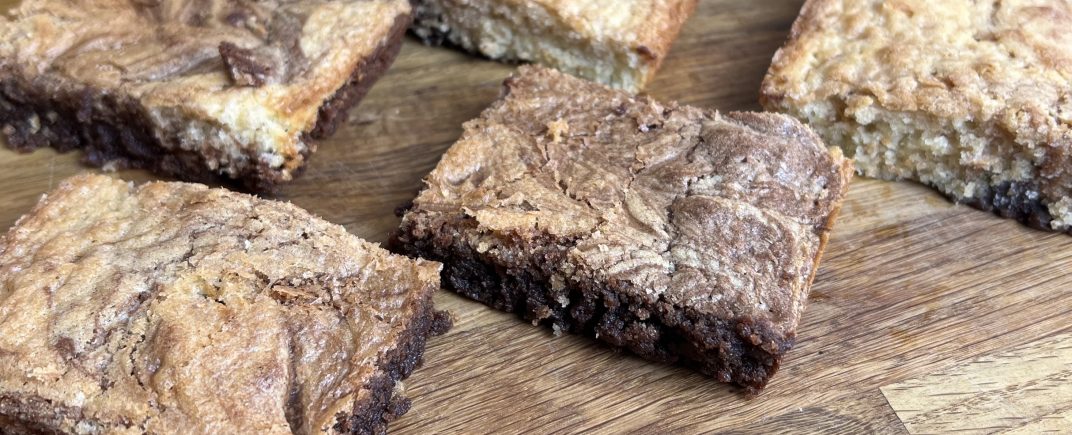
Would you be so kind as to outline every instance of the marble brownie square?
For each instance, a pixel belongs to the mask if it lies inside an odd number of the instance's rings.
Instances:
[[[86,163],[108,168],[139,167],[188,181],[232,181],[253,190],[270,191],[300,174],[319,140],[330,135],[395,58],[412,14],[408,0],[208,0],[127,1],[123,0],[26,0],[0,19],[0,125],[10,147],[24,152],[48,146],[61,150],[84,149]]]
[[[465,126],[463,134],[426,179],[427,185],[404,216],[392,249],[444,263],[443,286],[470,298],[551,326],[554,330],[588,335],[652,360],[683,363],[724,382],[733,382],[756,392],[764,387],[791,346],[822,253],[850,179],[852,166],[836,148],[828,149],[812,131],[791,117],[769,113],[721,113],[637,97],[542,67],[524,67],[506,82],[503,97]]]
[[[415,0],[413,32],[427,43],[435,44],[447,42],[496,60],[534,62],[631,92],[640,92],[655,75],[685,23],[697,6],[697,0],[623,0],[601,1],[551,0]]]

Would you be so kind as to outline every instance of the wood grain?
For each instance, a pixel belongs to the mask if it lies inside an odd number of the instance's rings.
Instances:
[[[1052,433],[1067,432],[1072,425],[1072,335],[1064,334],[1019,347],[1013,350],[986,356],[949,370],[883,387],[881,391],[906,427],[913,433],[988,433],[998,431],[1005,433]]]
[[[456,314],[456,329],[430,342],[425,363],[406,383],[413,409],[390,427],[400,434],[558,432],[905,433],[905,428],[879,388],[915,379],[943,380],[946,370],[1029,343],[1028,348],[1047,353],[1055,346],[1044,338],[1072,331],[1072,236],[1039,232],[948,201],[918,184],[855,180],[821,267],[795,346],[763,395],[746,399],[735,389],[681,368],[649,363],[576,336],[554,337],[548,331],[443,291],[436,303]],[[461,132],[461,125],[494,100],[512,67],[475,58],[450,49],[425,47],[409,39],[399,59],[331,141],[323,142],[304,176],[282,190],[281,196],[371,241],[384,241],[399,221],[392,211],[414,197],[424,176]],[[802,0],[703,0],[649,90],[658,99],[726,110],[757,110],[756,94],[773,52],[784,40]],[[0,225],[9,226],[62,177],[90,169],[79,165],[77,153],[60,155],[48,150],[19,155],[0,149]],[[117,176],[138,180],[153,178],[140,171],[123,171]],[[1042,397],[1053,392],[1024,389],[1023,394]],[[1058,430],[1072,431],[1072,426],[1057,420]]]

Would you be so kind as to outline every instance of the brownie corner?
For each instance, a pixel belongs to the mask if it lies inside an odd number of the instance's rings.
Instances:
[[[396,393],[396,384],[407,377],[422,364],[427,338],[444,334],[453,326],[448,312],[435,309],[430,298],[423,302],[418,314],[407,329],[401,333],[396,347],[383,356],[377,364],[378,373],[364,385],[364,389],[370,392],[369,397],[361,402],[355,403],[353,411],[348,415],[342,414],[337,417],[334,430],[340,433],[363,434],[385,434],[388,423],[404,415],[410,408],[410,400]]]
[[[350,109],[357,105],[367,94],[373,86],[392,64],[400,51],[406,30],[412,22],[412,14],[396,16],[391,30],[374,52],[360,61],[355,67],[347,81],[326,101],[319,108],[316,122],[312,130],[307,133],[308,137],[315,140],[325,139],[333,135],[340,124],[344,122]]]

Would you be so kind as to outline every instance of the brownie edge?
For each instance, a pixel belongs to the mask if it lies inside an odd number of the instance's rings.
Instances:
[[[0,65],[0,123],[9,148],[21,152],[30,152],[43,147],[51,147],[62,153],[81,148],[86,153],[81,160],[87,165],[116,169],[137,168],[185,181],[205,183],[238,185],[249,191],[270,193],[302,174],[309,159],[317,147],[317,141],[329,138],[346,119],[349,110],[358,104],[394,61],[401,48],[405,33],[412,20],[412,13],[396,15],[389,31],[371,53],[357,62],[344,84],[319,106],[314,125],[299,136],[304,145],[274,152],[287,161],[281,166],[258,157],[262,151],[249,144],[250,149],[232,150],[187,144],[172,130],[158,130],[146,109],[138,100],[122,93],[64,81],[53,76],[43,76],[28,80],[11,65]],[[192,118],[191,122],[210,122]]]
[[[413,319],[413,324],[402,334],[398,347],[388,353],[378,365],[382,372],[366,383],[365,388],[372,393],[366,401],[355,403],[353,412],[349,415],[339,415],[333,429],[339,433],[386,435],[388,423],[408,412],[410,405],[410,399],[395,394],[397,383],[409,377],[413,370],[422,364],[427,339],[432,336],[444,335],[453,326],[449,312],[436,310],[430,297],[422,310],[423,314]]]
[[[631,297],[609,285],[593,281],[567,290],[567,302],[547,291],[552,285],[549,270],[530,264],[515,267],[484,258],[469,246],[441,243],[449,238],[454,225],[447,224],[432,231],[425,231],[406,221],[387,247],[396,253],[443,263],[442,284],[445,288],[499,310],[519,314],[523,319],[549,325],[556,335],[565,332],[593,337],[615,349],[625,349],[643,358],[660,363],[679,363],[720,381],[740,385],[749,394],[758,394],[778,370],[781,358],[793,345],[794,335],[782,336],[773,331],[769,322],[743,317],[732,320],[718,319],[659,300],[654,301]],[[564,254],[564,248],[540,252],[533,256],[552,263]],[[642,320],[637,314],[647,312],[650,317]],[[455,222],[463,228],[475,223]]]

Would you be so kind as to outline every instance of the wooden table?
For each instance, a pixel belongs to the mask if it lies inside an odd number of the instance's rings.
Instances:
[[[448,334],[430,341],[424,366],[405,383],[414,408],[390,427],[394,433],[573,432],[845,432],[929,433],[962,430],[985,433],[1004,430],[1072,432],[1072,236],[1033,231],[1016,223],[950,203],[928,189],[913,184],[855,180],[823,262],[793,350],[763,395],[748,400],[737,390],[681,368],[649,363],[576,336],[553,338],[549,331],[443,291],[435,301],[456,315],[456,327]],[[321,145],[305,176],[283,189],[281,196],[371,241],[383,241],[398,221],[392,211],[415,196],[422,178],[460,133],[460,126],[492,101],[512,68],[447,49],[424,47],[410,39],[397,62],[335,136]],[[660,99],[725,110],[757,109],[756,93],[771,56],[784,39],[802,2],[798,0],[703,0],[648,92]],[[59,155],[49,150],[20,155],[0,149],[0,225],[8,227],[63,177],[89,169],[78,164],[79,153]],[[151,179],[141,171],[122,171],[118,176],[138,180]]]

